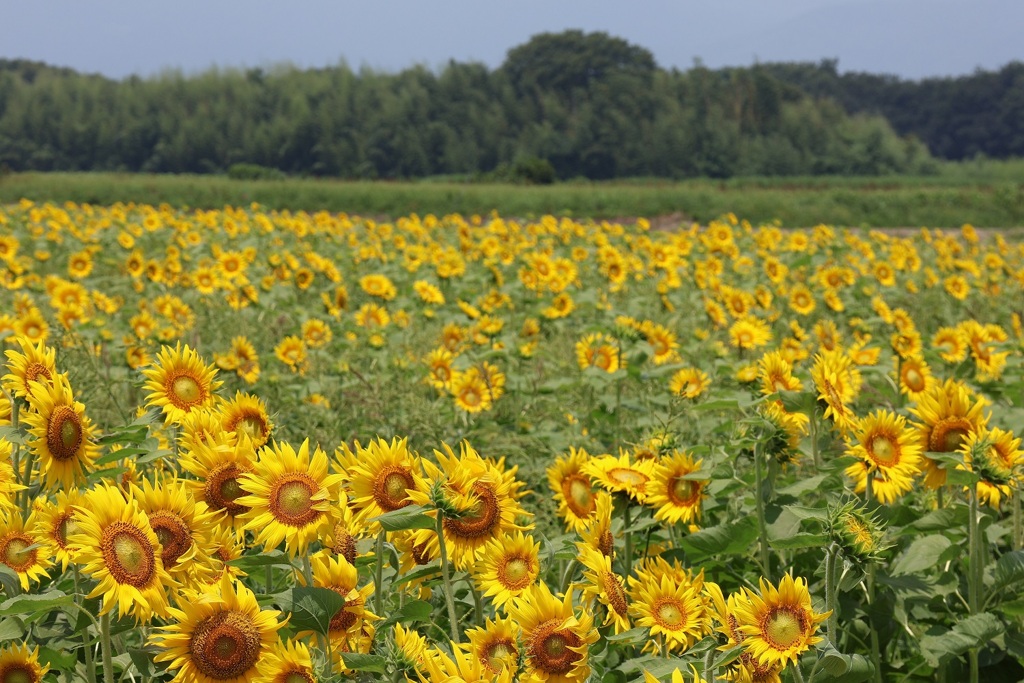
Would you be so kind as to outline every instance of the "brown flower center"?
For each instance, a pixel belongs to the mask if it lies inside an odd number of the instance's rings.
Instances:
[[[513,556],[504,559],[506,560],[498,566],[497,575],[499,581],[503,587],[512,591],[516,591],[524,589],[532,583],[533,579],[531,575],[532,565],[530,558],[519,556]]]
[[[387,512],[402,508],[412,503],[407,496],[408,490],[413,489],[415,484],[412,476],[408,468],[396,465],[385,465],[377,474],[373,483],[373,499],[383,511]]]
[[[186,553],[192,546],[193,542],[190,528],[180,516],[168,510],[162,510],[148,514],[150,525],[161,544],[162,548],[161,558],[165,567],[169,568],[174,566],[180,557]]]
[[[609,470],[608,475],[614,482],[630,489],[642,489],[648,480],[648,477],[642,473],[629,468],[616,467]]]
[[[615,574],[608,572],[604,572],[604,578],[605,588],[610,605],[619,616],[625,617],[628,611],[628,603],[623,588]]]
[[[20,533],[13,533],[0,543],[0,561],[16,572],[25,572],[36,564],[37,548],[28,549],[36,543],[30,536]]]
[[[0,670],[0,683],[38,683],[41,679],[37,677],[36,672],[31,666],[19,663],[12,663],[4,666]]]
[[[204,490],[205,502],[214,510],[226,510],[230,515],[235,516],[248,510],[248,507],[239,504],[234,501],[245,494],[238,481],[238,479],[244,471],[233,463],[228,463],[217,466],[209,472]]]
[[[900,450],[898,445],[890,435],[876,435],[871,438],[868,449],[873,461],[882,468],[891,467],[899,463]]]
[[[195,627],[189,645],[190,659],[194,667],[201,673],[214,680],[227,680],[241,677],[252,669],[261,653],[261,640],[259,630],[249,615],[234,611],[227,610],[207,617]]]
[[[656,603],[653,613],[655,621],[664,628],[672,630],[678,629],[684,622],[686,615],[685,607],[676,599],[664,599]]]
[[[118,520],[102,530],[100,544],[106,568],[117,583],[130,585],[140,589],[149,585],[155,574],[155,549],[146,534],[139,528],[125,521]]]
[[[974,425],[964,417],[949,417],[941,420],[934,426],[929,437],[929,450],[936,452],[955,452],[974,430]]]
[[[570,630],[558,628],[563,620],[556,618],[542,623],[535,628],[529,639],[528,653],[535,668],[547,674],[565,674],[572,670],[576,662],[580,659],[581,655],[572,649],[580,646],[582,642],[578,635]]]
[[[792,647],[798,643],[807,630],[807,618],[803,610],[788,606],[782,606],[774,608],[765,615],[760,624],[761,636],[773,649],[783,651]]]
[[[668,490],[669,497],[674,504],[683,507],[691,507],[700,493],[701,485],[696,481],[682,478],[680,475],[671,479],[671,484]]]
[[[47,429],[46,443],[51,455],[59,461],[65,461],[75,457],[83,441],[83,432],[81,419],[72,407],[64,405],[55,407],[50,417]]]
[[[518,652],[513,641],[506,638],[502,638],[488,643],[483,649],[482,662],[488,670],[495,674],[500,674],[507,664],[514,664],[518,657]]]
[[[38,362],[33,362],[28,364],[25,370],[24,379],[26,387],[32,382],[39,381],[39,377],[44,377],[48,380],[52,381],[52,375],[49,369],[44,365]]]
[[[202,402],[205,397],[205,392],[195,377],[187,374],[181,374],[172,378],[168,383],[166,394],[171,403],[178,408],[187,412],[194,406]]]
[[[566,476],[561,483],[562,492],[568,508],[579,518],[588,517],[593,511],[596,505],[596,499],[593,493],[589,479],[579,473]]]
[[[271,513],[280,523],[295,527],[304,527],[318,520],[323,515],[322,511],[315,509],[312,497],[319,491],[320,487],[314,479],[306,473],[297,472],[284,475],[272,486],[269,498]]]
[[[329,630],[333,632],[341,632],[348,631],[355,623],[358,617],[357,609],[345,609],[348,608],[356,608],[362,605],[362,599],[358,598],[350,602],[346,596],[350,593],[343,588],[336,586],[326,586],[344,598],[343,604],[335,613],[332,617],[329,624]]]
[[[500,509],[497,496],[491,484],[487,482],[478,482],[473,485],[472,490],[476,497],[476,503],[473,509],[468,511],[461,519],[445,519],[443,523],[446,530],[456,536],[464,538],[476,538],[490,535],[500,522]]]

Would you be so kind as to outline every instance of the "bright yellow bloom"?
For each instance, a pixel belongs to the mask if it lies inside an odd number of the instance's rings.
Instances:
[[[215,392],[223,382],[215,380],[217,369],[212,365],[206,366],[196,351],[187,345],[182,349],[180,343],[173,349],[165,345],[158,354],[156,366],[142,370],[147,380],[145,387],[150,393],[146,396],[147,405],[160,407],[164,411],[166,423],[179,423],[185,415],[194,410],[214,407],[215,399]]]
[[[759,664],[766,665],[797,663],[799,656],[821,641],[822,637],[814,635],[819,624],[828,618],[831,613],[814,613],[806,583],[803,578],[795,579],[787,572],[777,588],[762,577],[760,581],[760,595],[746,589],[746,600],[736,604],[734,613],[738,623],[738,630],[746,636],[743,642],[746,649]]]

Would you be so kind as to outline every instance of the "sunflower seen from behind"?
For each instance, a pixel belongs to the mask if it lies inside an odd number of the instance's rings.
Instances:
[[[160,650],[154,660],[170,662],[167,667],[175,673],[172,683],[213,683],[217,681],[230,681],[234,683],[254,683],[259,677],[258,662],[268,657],[277,641],[277,632],[284,624],[278,620],[280,612],[261,608],[254,595],[242,582],[234,582],[226,573],[217,585],[197,599],[181,601],[180,609],[169,608],[170,623],[160,627],[148,640]]]
[[[307,437],[296,451],[289,443],[277,442],[261,449],[252,470],[241,475],[238,483],[247,494],[237,499],[237,504],[250,508],[244,515],[246,530],[255,531],[255,542],[263,545],[265,550],[274,549],[283,542],[290,557],[306,553],[310,543],[316,541],[324,528],[330,526],[332,501],[338,497],[343,476],[329,473],[327,455],[317,446],[310,455],[310,445]]]

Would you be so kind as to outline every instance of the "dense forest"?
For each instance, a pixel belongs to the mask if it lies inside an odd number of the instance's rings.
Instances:
[[[649,50],[603,33],[568,32],[539,35],[510,51],[500,68],[454,61],[436,72],[419,65],[394,74],[340,65],[324,69],[212,70],[189,77],[178,72],[118,81],[22,60],[0,60],[0,167],[15,170],[106,170],[181,173],[221,173],[230,169],[351,178],[408,178],[443,175],[544,182],[556,178],[669,177],[816,174],[868,175],[928,171],[939,157],[1024,155],[1024,65],[1014,63],[997,74],[979,73],[968,78],[915,82],[862,74],[838,74],[834,63],[758,65],[750,68],[669,70],[659,68]]]

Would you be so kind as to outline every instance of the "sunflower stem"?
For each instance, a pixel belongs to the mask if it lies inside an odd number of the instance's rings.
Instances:
[[[968,530],[969,540],[968,595],[969,610],[972,615],[978,614],[980,610],[981,596],[982,563],[978,515],[979,516],[977,481],[970,486],[969,497],[969,511]],[[970,667],[970,683],[978,683],[979,675],[978,648],[972,648],[968,651]]]
[[[435,529],[439,543],[440,561],[451,635],[453,643],[460,643],[458,626],[454,600],[454,595],[450,573],[447,550],[443,532],[443,516],[441,510],[437,510],[436,525]]]
[[[484,624],[483,605],[481,596],[474,586],[472,584],[472,579],[467,578],[474,601],[474,612],[476,625],[482,627]]]
[[[376,547],[375,580],[375,594],[374,598],[376,614],[379,616],[383,614],[382,604],[383,602],[383,592],[382,587],[384,556],[384,548],[385,532],[382,528],[376,539]]]
[[[804,683],[804,678],[800,669],[798,662],[793,664],[792,668],[793,674],[793,678],[796,683]]]
[[[112,657],[112,650],[110,630],[110,611],[108,610],[101,616],[100,625],[100,631],[102,647],[102,664],[105,681],[114,681]]]
[[[755,500],[758,529],[760,561],[765,577],[770,580],[771,574],[770,559],[764,505],[764,481],[762,444],[759,440],[754,446],[755,476],[756,483],[755,490]]]
[[[836,623],[837,619],[836,608],[836,595],[837,589],[835,577],[835,573],[838,547],[834,542],[829,547],[826,553],[825,581],[826,601],[826,610],[830,612],[826,624],[828,641],[838,650],[838,645],[836,639]]]
[[[623,510],[624,533],[625,541],[625,550],[624,554],[625,570],[624,577],[630,577],[632,570],[632,556],[631,523],[629,509],[629,499],[627,496],[624,501]]]
[[[560,583],[562,595],[568,592],[570,583],[576,567],[578,563],[576,559],[572,559],[568,563],[562,575]]]
[[[86,675],[89,683],[96,683],[96,675],[95,666],[93,658],[93,650],[89,640],[88,627],[82,630],[82,636],[85,658]],[[80,589],[80,573],[77,564],[72,563],[76,603],[80,603],[82,596],[82,592]],[[91,619],[92,615],[86,612]]]
[[[707,683],[716,683],[716,679],[715,672],[716,668],[714,662],[716,649],[712,646],[707,652],[704,659],[703,668],[703,676],[706,682]]]

